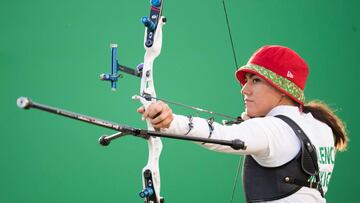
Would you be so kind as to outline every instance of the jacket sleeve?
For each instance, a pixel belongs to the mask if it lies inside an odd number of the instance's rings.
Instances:
[[[172,133],[182,135],[186,135],[213,139],[230,140],[239,139],[245,142],[246,147],[247,146],[246,150],[235,150],[230,147],[216,144],[202,143],[197,143],[208,149],[221,152],[239,154],[250,154],[255,155],[266,156],[269,152],[269,144],[268,137],[266,134],[266,130],[258,123],[262,122],[258,118],[245,121],[240,124],[228,126],[213,122],[213,131],[210,135],[210,127],[207,119],[196,117],[192,118],[193,127],[189,132],[189,118],[185,116],[178,115],[174,115],[174,119],[168,129],[162,129],[163,132],[168,133]]]

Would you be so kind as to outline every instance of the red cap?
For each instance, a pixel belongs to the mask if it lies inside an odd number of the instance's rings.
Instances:
[[[243,86],[245,83],[245,73],[251,73],[255,74],[264,79],[276,88],[303,106],[305,99],[304,94],[304,90],[308,74],[308,67],[305,61],[294,51],[289,48],[282,46],[272,45],[270,46],[265,46],[256,51],[249,60],[247,64],[238,69],[235,73],[237,79]]]

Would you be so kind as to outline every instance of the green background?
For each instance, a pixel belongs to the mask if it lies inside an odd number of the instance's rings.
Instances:
[[[26,111],[18,109],[15,102],[19,96],[27,96],[38,102],[116,122],[138,127],[146,127],[135,110],[140,104],[131,100],[131,96],[139,92],[139,79],[127,75],[118,82],[118,89],[115,93],[110,91],[110,84],[98,80],[99,73],[110,71],[110,43],[119,43],[118,59],[120,64],[134,67],[143,60],[144,51],[143,44],[144,28],[139,19],[150,12],[148,0],[136,1],[35,0],[31,1],[20,0],[0,1],[0,33],[1,103],[0,120],[1,130],[0,153],[0,202],[144,202],[137,196],[142,187],[141,171],[147,160],[147,142],[139,138],[127,137],[115,141],[107,149],[98,145],[97,140],[100,135],[114,133],[109,130],[34,110]],[[354,0],[313,1],[263,0],[227,0],[227,6],[238,63],[243,65],[254,51],[265,44],[280,44],[294,48],[308,63],[311,70],[305,92],[307,100],[320,99],[329,104],[347,124],[351,141],[347,152],[337,154],[336,165],[327,195],[328,202],[360,202],[359,191],[359,127],[359,91],[360,1]],[[164,27],[162,52],[154,65],[157,96],[232,115],[239,115],[243,110],[239,86],[234,77],[235,68],[221,0],[193,1],[169,1],[164,4],[164,15],[169,21]],[[164,147],[160,163],[162,195],[170,203],[191,202],[230,202],[231,195],[239,156],[212,152],[189,142],[163,139]],[[234,202],[243,202],[240,177]],[[195,113],[178,107],[173,107],[175,112],[182,114]]]

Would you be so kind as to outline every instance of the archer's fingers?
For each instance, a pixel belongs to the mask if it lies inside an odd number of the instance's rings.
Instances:
[[[157,106],[156,103],[151,103],[147,108],[146,110],[143,106],[144,110],[143,115],[144,120],[145,119],[154,117],[154,113],[156,116],[156,110],[157,112],[159,107],[155,107]]]
[[[147,111],[147,117],[151,118],[149,119],[154,119],[160,115],[166,106],[165,107],[166,103],[165,105],[162,101],[158,101],[151,103],[149,106],[146,111]]]
[[[163,107],[163,109],[159,114],[158,116],[151,120],[151,123],[156,126],[160,125],[161,127],[166,126],[169,124],[168,121],[172,122],[173,118],[172,110],[165,104]]]
[[[143,114],[145,112],[145,108],[142,106],[138,108],[137,111],[138,113]]]
[[[152,126],[155,128],[158,129],[165,128],[169,128],[173,119],[173,117],[167,117],[167,118],[158,124]]]

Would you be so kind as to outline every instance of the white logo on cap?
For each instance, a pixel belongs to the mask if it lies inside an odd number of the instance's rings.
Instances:
[[[290,78],[294,78],[293,74],[289,71],[287,73],[287,77]]]

